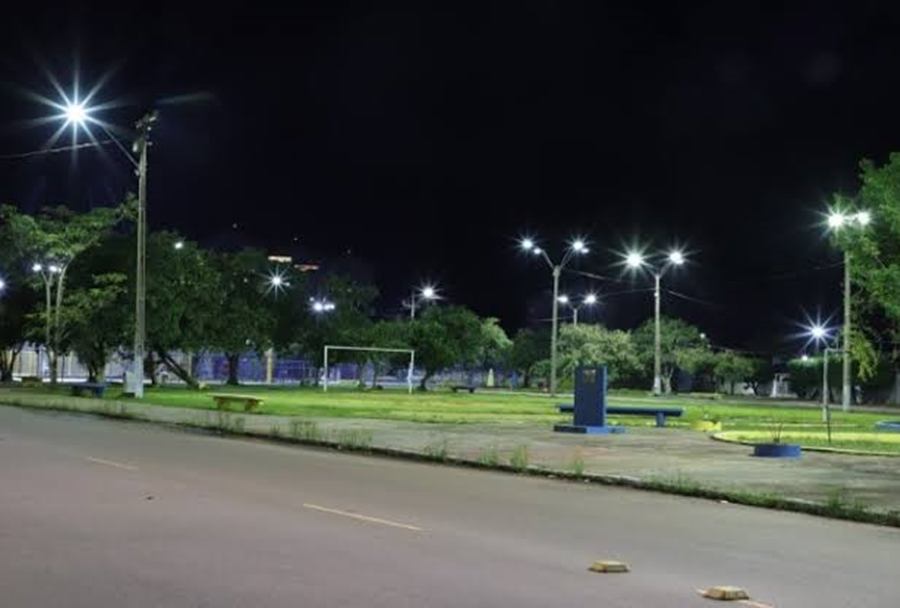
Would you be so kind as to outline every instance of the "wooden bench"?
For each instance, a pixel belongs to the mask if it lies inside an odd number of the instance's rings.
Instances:
[[[228,404],[233,403],[242,403],[244,411],[249,412],[263,403],[262,398],[247,395],[225,394],[212,394],[211,396],[215,403],[218,409],[223,410],[227,408]]]
[[[29,388],[38,387],[42,386],[43,382],[42,378],[39,376],[22,376],[21,380],[21,384],[23,388]]]
[[[669,407],[635,407],[607,406],[606,410],[608,415],[627,415],[652,416],[656,418],[656,427],[666,427],[666,417],[680,417],[683,413],[683,408]],[[574,412],[574,405],[570,404],[558,404],[559,413],[569,413]]]
[[[453,385],[449,387],[455,393],[461,390],[467,391],[471,394],[477,390],[477,386],[465,385]]]
[[[107,387],[106,383],[96,383],[84,382],[70,385],[70,389],[73,396],[83,396],[86,392],[97,398],[102,398]]]

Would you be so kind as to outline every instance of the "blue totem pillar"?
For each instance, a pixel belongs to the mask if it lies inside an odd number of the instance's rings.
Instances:
[[[591,434],[601,434],[623,432],[623,427],[611,427],[607,425],[607,370],[606,366],[580,366],[575,370],[574,387],[574,416],[572,424],[556,424],[553,429],[558,432],[565,432]]]

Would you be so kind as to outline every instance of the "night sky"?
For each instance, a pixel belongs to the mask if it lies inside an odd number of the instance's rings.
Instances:
[[[754,350],[797,350],[803,340],[786,340],[806,314],[839,315],[841,269],[818,224],[831,193],[854,191],[859,158],[883,159],[899,146],[900,14],[895,3],[775,3],[697,2],[676,4],[523,2],[419,3],[393,9],[384,3],[303,3],[208,10],[135,3],[17,13],[6,7],[0,58],[0,200],[30,210],[52,202],[78,208],[115,203],[136,186],[127,162],[112,146],[17,160],[7,155],[39,149],[57,127],[26,123],[49,112],[22,93],[23,89],[57,99],[49,74],[70,91],[77,62],[83,91],[109,76],[94,101],[120,103],[97,116],[126,128],[150,107],[161,111],[150,157],[149,215],[152,228],[173,228],[204,244],[245,243],[328,263],[348,257],[370,263],[380,291],[379,311],[391,315],[411,286],[427,279],[438,282],[446,299],[501,318],[508,330],[546,318],[550,274],[545,265],[516,251],[516,238],[528,233],[558,257],[571,235],[585,235],[593,251],[573,268],[617,280],[595,282],[582,275],[564,274],[564,291],[610,293],[646,288],[650,279],[623,279],[614,253],[637,241],[657,251],[679,243],[690,253],[691,264],[665,278],[666,293],[663,310],[702,325],[714,344]],[[652,313],[652,297],[646,292],[611,296],[587,318],[616,327],[632,327]]]

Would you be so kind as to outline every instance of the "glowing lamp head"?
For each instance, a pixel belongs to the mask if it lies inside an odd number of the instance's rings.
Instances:
[[[436,298],[436,289],[432,286],[428,285],[423,287],[420,291],[422,298],[430,300]]]
[[[592,294],[587,294],[584,299],[584,304],[588,305],[592,305],[596,304],[597,300],[597,298],[596,294],[590,293]]]
[[[540,247],[535,246],[531,250],[534,255],[539,255],[543,253],[543,251]]]
[[[808,362],[809,361],[809,357],[807,354],[803,354],[800,359],[804,362]]]
[[[0,279],[0,291],[4,290],[6,286],[5,281],[2,279]]]
[[[835,230],[839,229],[843,227],[847,221],[847,216],[840,212],[834,211],[829,214],[827,220],[829,228]]]
[[[583,239],[577,239],[572,242],[571,247],[572,251],[576,253],[587,253],[588,250],[585,243]]]
[[[645,260],[643,255],[637,252],[631,252],[626,255],[625,260],[626,266],[635,269],[639,268],[644,265]]]
[[[669,262],[674,265],[677,266],[684,264],[685,260],[684,254],[680,251],[676,250],[670,253],[668,257]]]
[[[557,297],[557,301],[562,304],[568,304],[569,302],[569,297],[566,295],[561,295]]]
[[[56,265],[51,265],[47,268],[49,272],[54,274],[60,272],[60,268]]]
[[[174,249],[177,250],[182,250],[184,247],[184,242],[182,241],[178,241],[174,243]]]
[[[819,341],[824,339],[827,337],[828,333],[827,329],[820,325],[814,325],[809,329],[809,333],[811,337],[815,340]]]
[[[277,275],[275,275],[270,278],[270,282],[272,286],[276,287],[280,287],[284,284],[284,280],[281,276]]]
[[[65,115],[67,122],[77,125],[83,124],[87,118],[87,111],[83,103],[71,103],[66,106]]]
[[[861,211],[855,214],[855,219],[857,223],[861,226],[865,227],[871,223],[871,216],[870,212],[866,211]]]
[[[34,263],[32,267],[32,271],[35,272],[40,272],[44,269],[43,268],[42,264],[38,263]]]
[[[520,246],[523,250],[528,251],[532,251],[536,249],[535,243],[533,239],[529,238],[523,238],[520,242]]]

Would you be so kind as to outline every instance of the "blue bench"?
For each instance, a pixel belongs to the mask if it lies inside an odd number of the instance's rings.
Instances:
[[[627,415],[652,416],[656,418],[656,427],[666,427],[666,417],[680,417],[683,413],[683,408],[669,407],[643,407],[637,408],[633,407],[607,406],[606,411],[608,415]],[[574,405],[570,404],[558,404],[559,413],[570,413],[574,412]]]
[[[83,382],[85,383],[73,384],[70,386],[71,392],[73,396],[81,396],[85,393],[89,393],[98,398],[102,398],[107,386],[105,383],[97,383]]]

